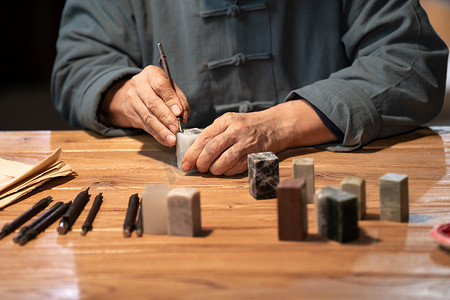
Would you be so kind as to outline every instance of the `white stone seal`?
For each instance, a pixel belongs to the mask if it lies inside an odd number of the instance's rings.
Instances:
[[[185,154],[189,148],[194,142],[198,136],[202,131],[201,129],[196,128],[193,128],[189,129],[184,129],[183,132],[177,132],[176,137],[176,147],[177,167],[181,170],[182,170],[181,165],[181,163]]]

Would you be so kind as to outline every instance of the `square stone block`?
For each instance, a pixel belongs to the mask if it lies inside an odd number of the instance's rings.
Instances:
[[[329,239],[343,243],[359,239],[357,204],[357,199],[355,195],[344,191],[338,191],[338,192],[327,195],[327,216],[328,214],[327,222],[328,226],[327,231],[327,235]]]
[[[168,222],[167,231],[169,235],[186,236],[190,236],[190,237],[198,235],[201,231],[201,218],[200,195],[199,191],[194,188],[186,187],[181,187],[170,190],[167,196],[167,200]]]
[[[357,196],[358,208],[358,219],[360,220],[364,218],[366,214],[366,192],[365,181],[364,179],[359,177],[349,176],[350,177],[345,177],[341,182],[341,189],[348,192],[356,195]]]
[[[142,211],[142,215],[143,229],[144,233],[149,234],[167,234],[167,195],[171,187],[165,184],[158,185],[147,185],[144,189],[142,193],[141,207]]]
[[[193,143],[194,143],[198,136],[201,134],[202,130],[197,128],[192,128],[190,129],[186,129],[182,132],[177,132],[176,135],[176,151],[177,165],[178,169],[182,170],[181,166],[182,158],[183,160],[185,154]],[[190,171],[191,172],[197,172],[196,168]]]
[[[408,184],[408,176],[403,174],[387,173],[379,179],[380,205],[380,219],[395,222],[409,222],[409,207]]]
[[[309,204],[313,204],[314,200],[315,185],[314,178],[314,159],[310,158],[294,158],[292,168],[293,178],[301,178],[305,179],[306,183],[306,190],[307,200]]]
[[[278,213],[278,232],[279,240],[294,241],[299,241],[304,240],[307,235],[308,229],[306,192],[304,179],[287,179],[280,182],[277,187]]]
[[[318,235],[327,237],[328,231],[328,217],[327,200],[327,196],[340,191],[338,187],[331,186],[329,187],[325,187],[317,190],[314,196],[314,220],[315,228],[317,231]]]
[[[257,200],[263,199],[276,198],[276,187],[279,182],[279,160],[277,156],[271,152],[258,153],[248,154],[247,158],[248,164],[249,188],[250,194]]]

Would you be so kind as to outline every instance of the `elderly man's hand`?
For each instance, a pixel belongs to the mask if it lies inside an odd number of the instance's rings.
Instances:
[[[182,167],[186,172],[196,166],[199,172],[204,173],[208,171],[215,175],[223,175],[230,176],[247,171],[247,154],[251,153],[272,151],[270,152],[277,153],[287,148],[300,146],[313,145],[328,142],[336,139],[332,132],[325,126],[314,110],[306,101],[300,100],[289,101],[259,112],[245,113],[227,113],[215,120],[213,124],[203,130],[203,131],[186,153],[182,162]]]
[[[100,114],[108,124],[120,127],[133,127],[143,129],[153,136],[157,141],[164,145],[170,146],[174,146],[176,142],[175,134],[178,130],[178,124],[177,117],[181,115],[183,120],[187,120],[189,113],[189,106],[186,97],[182,91],[175,85],[176,90],[174,91],[169,80],[163,70],[156,66],[151,65],[142,70],[140,73],[127,80],[117,83],[110,88],[105,95],[100,108]]]

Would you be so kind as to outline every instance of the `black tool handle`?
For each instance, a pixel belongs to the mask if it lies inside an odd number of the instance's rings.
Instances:
[[[19,238],[25,234],[27,230],[34,227],[41,222],[50,215],[57,209],[64,204],[60,201],[56,203],[53,206],[48,209],[41,215],[28,225],[21,228],[19,232],[12,240],[16,243],[21,239]]]
[[[31,228],[22,236],[18,242],[21,246],[25,244],[30,240],[34,238],[46,229],[64,214],[70,206],[71,205],[71,201],[69,201],[56,209],[52,214],[45,218],[42,222],[38,223],[35,227]]]
[[[136,235],[139,237],[141,237],[143,233],[143,228],[142,211],[142,200],[139,206],[139,208],[138,219],[136,223]]]
[[[139,198],[137,193],[132,195],[131,195],[129,200],[127,212],[124,224],[124,237],[130,237],[132,232],[135,228],[135,224],[139,205]]]
[[[73,201],[72,205],[71,205],[62,218],[57,230],[59,234],[66,234],[70,230],[72,226],[78,218],[84,208],[89,200],[90,195],[88,194],[89,188],[86,189],[86,190],[79,193]]]
[[[88,231],[92,230],[92,225],[95,218],[103,202],[103,198],[102,193],[99,193],[95,198],[94,202],[84,223],[82,227],[82,234],[85,235]]]
[[[47,207],[52,200],[52,196],[49,196],[43,199],[42,199],[25,212],[10,223],[5,224],[0,233],[0,239],[14,231],[29,220]]]

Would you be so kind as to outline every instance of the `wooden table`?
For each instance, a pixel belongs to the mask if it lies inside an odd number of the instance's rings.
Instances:
[[[405,135],[377,141],[354,153],[332,153],[310,148],[291,149],[280,154],[280,180],[291,177],[292,158],[310,157],[315,159],[316,189],[333,185],[338,186],[345,176],[353,175],[365,178],[367,187],[368,217],[359,223],[362,237],[356,242],[341,244],[317,236],[313,224],[313,205],[308,205],[309,236],[305,242],[280,242],[277,237],[277,220],[276,199],[254,201],[248,191],[248,178],[246,174],[230,178],[199,175],[187,176],[176,168],[174,150],[159,145],[149,136],[105,138],[83,131],[0,132],[0,157],[27,162],[36,162],[61,145],[64,160],[76,170],[77,176],[51,181],[18,203],[0,211],[0,226],[11,221],[42,198],[51,195],[56,201],[69,201],[85,188],[90,187],[91,200],[68,235],[57,235],[55,223],[36,239],[23,246],[13,244],[11,235],[0,241],[0,299],[116,299],[183,298],[206,299],[236,298],[279,299],[291,298],[384,299],[450,299],[450,253],[439,248],[428,233],[435,224],[450,222],[450,176],[448,170],[450,162],[450,127],[423,128]],[[206,234],[202,237],[192,238],[158,235],[124,238],[122,231],[129,195],[141,192],[146,184],[168,183],[175,187],[188,186],[197,188],[201,194],[202,221]],[[409,175],[410,223],[395,223],[379,220],[379,202],[378,179],[387,172],[401,173]],[[94,230],[83,237],[80,230],[95,195],[100,192],[104,193],[104,203],[94,223]]]

